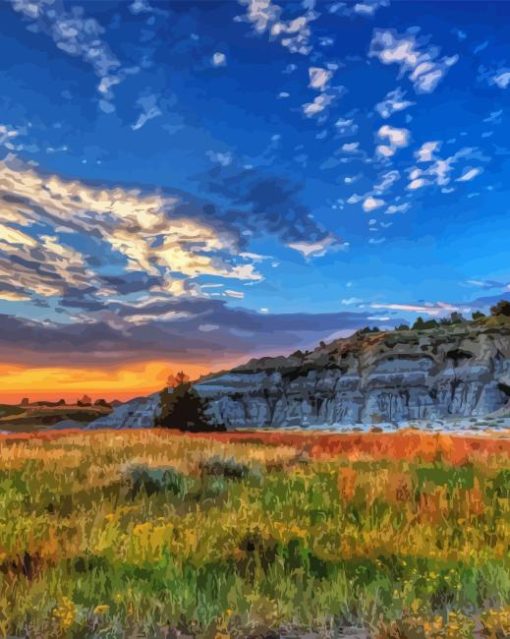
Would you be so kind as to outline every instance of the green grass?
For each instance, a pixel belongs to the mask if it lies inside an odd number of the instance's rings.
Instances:
[[[398,454],[375,458],[362,451],[366,436],[358,436],[358,448],[350,456],[306,454],[297,436],[295,444],[267,444],[263,437],[239,442],[149,431],[93,433],[0,441],[0,636],[61,637],[163,637],[167,626],[201,637],[268,635],[285,628],[300,632],[360,625],[375,638],[415,639],[473,637],[472,620],[485,619],[486,628],[503,624],[510,599],[510,461],[500,454],[485,454],[482,446],[469,462],[453,464],[432,447],[438,438],[423,436],[423,458],[417,450],[410,460]]]

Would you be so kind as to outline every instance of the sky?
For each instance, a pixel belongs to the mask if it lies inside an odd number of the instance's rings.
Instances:
[[[0,399],[76,397],[81,394],[122,399],[160,389],[169,372],[183,368],[194,377],[263,355],[286,353],[349,334],[362,326],[391,327],[403,321],[488,309],[495,300],[510,297],[509,235],[510,155],[510,42],[507,36],[510,2],[370,2],[245,0],[157,2],[153,0],[4,0],[0,12]]]

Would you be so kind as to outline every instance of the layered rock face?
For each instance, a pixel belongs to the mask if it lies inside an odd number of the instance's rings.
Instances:
[[[135,429],[153,426],[156,419],[160,412],[160,398],[159,393],[155,393],[146,397],[139,397],[117,407],[111,413],[91,422],[86,428],[91,429],[114,428],[131,429]]]
[[[229,428],[244,427],[319,426],[387,422],[487,415],[503,407],[510,398],[510,322],[497,323],[463,324],[428,330],[363,333],[325,345],[305,354],[298,352],[289,357],[266,358],[255,360],[225,373],[210,376],[199,381],[194,387],[209,403],[209,413],[212,420]]]

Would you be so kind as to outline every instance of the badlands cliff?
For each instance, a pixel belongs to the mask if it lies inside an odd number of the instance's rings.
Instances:
[[[198,381],[194,387],[208,403],[208,412],[212,421],[230,428],[249,427],[328,426],[443,419],[458,417],[481,417],[504,408],[510,399],[510,323],[508,319],[490,318],[477,322],[470,322],[425,330],[406,330],[370,333],[359,332],[349,338],[336,340],[305,353],[297,352],[290,356],[257,359],[227,372],[211,375]],[[128,427],[151,426],[158,409],[157,395],[153,395],[145,401],[124,410]],[[115,413],[96,422],[95,426],[118,426]]]

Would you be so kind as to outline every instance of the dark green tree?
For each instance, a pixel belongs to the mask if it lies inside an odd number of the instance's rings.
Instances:
[[[435,319],[425,320],[421,317],[418,317],[412,326],[412,330],[425,330],[434,328],[438,327],[438,323]]]
[[[501,300],[495,305],[490,308],[492,316],[503,316],[510,317],[510,302],[505,300]]]
[[[472,320],[476,321],[477,320],[485,318],[486,316],[483,312],[479,311],[474,311],[472,314]]]
[[[189,381],[182,381],[172,388],[166,388],[161,391],[161,414],[157,421],[156,425],[161,427],[193,432],[198,432],[220,430],[224,430],[226,428],[213,424],[206,414],[207,403],[197,392]]]
[[[460,312],[455,311],[451,313],[450,318],[450,323],[453,324],[460,324],[465,322],[464,318]]]

